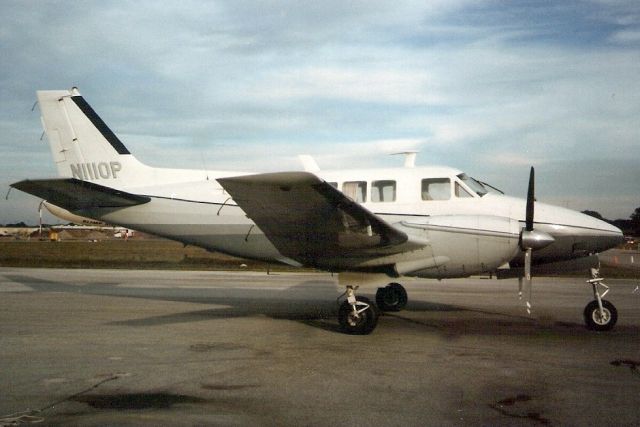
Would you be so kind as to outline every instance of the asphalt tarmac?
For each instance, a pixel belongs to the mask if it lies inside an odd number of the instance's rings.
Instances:
[[[599,255],[600,262],[607,265],[617,267],[622,267],[634,270],[640,270],[640,251],[634,250],[629,250],[611,249]]]
[[[342,291],[329,274],[285,274],[206,272],[35,269],[0,268],[0,425],[40,422],[45,425],[381,425],[640,425],[640,293],[638,280],[608,280],[612,292],[606,297],[618,307],[619,321],[614,331],[597,333],[584,328],[581,311],[593,296],[582,278],[535,278],[532,316],[528,316],[517,296],[517,281],[476,278],[456,280],[404,280],[411,301],[404,312],[381,316],[377,329],[369,336],[349,336],[338,332],[336,298]],[[360,294],[372,297],[376,289],[364,289]]]

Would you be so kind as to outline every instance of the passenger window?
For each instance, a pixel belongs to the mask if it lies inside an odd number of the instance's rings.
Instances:
[[[382,180],[378,181],[373,181],[371,191],[371,202],[391,202],[395,201],[396,197],[396,181],[390,180]]]
[[[451,193],[450,178],[431,178],[429,179],[422,179],[422,200],[447,200],[451,198]]]
[[[457,182],[455,182],[455,193],[456,197],[463,198],[472,197],[472,195],[468,192]]]
[[[343,182],[343,193],[355,201],[361,203],[366,202],[366,198],[367,184],[365,181],[354,181],[350,182]]]

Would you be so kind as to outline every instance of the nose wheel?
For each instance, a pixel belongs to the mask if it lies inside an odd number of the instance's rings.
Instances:
[[[601,331],[611,330],[617,321],[617,310],[613,304],[606,300],[601,300],[602,307],[601,308],[596,299],[587,305],[584,311],[584,317],[587,327],[592,330]]]
[[[600,277],[598,269],[592,268],[591,271],[592,278],[586,282],[592,285],[595,300],[591,301],[585,308],[584,313],[584,317],[586,325],[589,329],[599,331],[607,331],[612,329],[616,324],[618,315],[615,306],[610,302],[602,298],[609,292],[609,287],[603,283],[604,279]],[[600,289],[604,289],[601,294]]]

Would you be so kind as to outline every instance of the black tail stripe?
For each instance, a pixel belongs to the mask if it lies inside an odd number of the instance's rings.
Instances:
[[[107,140],[119,154],[130,154],[129,150],[124,145],[84,99],[82,96],[72,96],[71,98],[81,110],[86,115],[96,128]]]

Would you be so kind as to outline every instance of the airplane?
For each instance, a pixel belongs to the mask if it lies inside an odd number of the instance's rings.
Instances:
[[[314,268],[338,274],[338,282],[346,288],[337,314],[341,329],[348,334],[369,334],[376,328],[379,312],[403,310],[409,300],[405,289],[398,281],[403,277],[442,279],[509,271],[519,277],[520,295],[525,289],[530,310],[532,274],[539,268],[561,261],[574,261],[616,246],[624,240],[620,229],[583,213],[534,201],[534,168],[530,170],[527,199],[511,197],[453,167],[415,167],[415,152],[407,153],[404,167],[356,170],[320,170],[311,157],[302,157],[305,170],[264,173],[156,168],[145,165],[136,159],[74,87],[70,90],[36,91],[42,122],[59,176],[53,179],[27,179],[10,185],[78,216],[149,233],[239,257]],[[594,298],[583,311],[588,329],[610,330],[618,320],[615,306],[603,298],[608,290],[593,268],[591,284]],[[374,302],[356,293],[360,285],[379,285]]]

